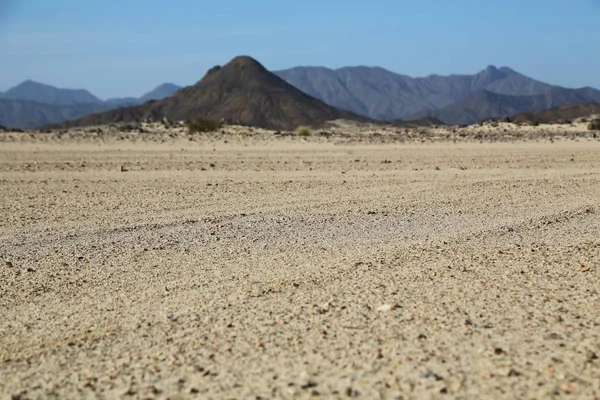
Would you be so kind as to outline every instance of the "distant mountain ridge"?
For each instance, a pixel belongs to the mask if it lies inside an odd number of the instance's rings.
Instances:
[[[324,101],[332,106],[380,120],[389,120],[406,119],[417,113],[439,109],[461,100],[480,90],[487,90],[492,92],[519,96],[543,94],[554,86],[535,80],[506,67],[498,68],[490,66],[475,75],[452,75],[446,76],[432,75],[422,78],[414,78],[389,71],[379,67],[347,67],[333,70],[321,67],[299,67],[274,72],[280,77],[301,90]]]
[[[569,104],[581,104],[600,103],[600,91],[591,88],[569,89],[554,87],[543,94],[526,96],[514,96],[495,93],[485,90],[480,90],[465,98],[441,109],[414,114],[410,117],[415,119],[427,117],[436,118],[447,124],[471,124],[485,119],[507,117],[511,117],[517,114],[543,110]]]
[[[163,83],[151,91],[147,93],[139,98],[139,103],[142,104],[148,101],[153,100],[161,100],[168,97],[172,96],[176,92],[183,88],[179,86],[171,83]]]
[[[339,110],[297,89],[266,69],[256,60],[247,56],[238,56],[224,66],[212,67],[198,83],[180,90],[170,97],[155,102],[133,107],[119,109],[89,116],[48,127],[61,129],[82,126],[90,126],[114,123],[166,118],[173,120],[190,120],[201,117],[229,120],[238,123],[273,129],[290,130],[302,125],[317,125],[330,120],[341,119],[366,120],[366,118],[344,111]]]
[[[28,80],[0,94],[0,124],[14,128],[27,129],[33,129],[41,126],[78,118],[90,114],[106,111],[112,109],[138,105],[150,100],[160,100],[171,95],[182,87],[170,83],[162,84],[139,98],[130,97],[126,98],[114,98],[103,101],[86,90],[82,89],[63,89],[33,81]]]
[[[85,89],[67,89],[59,88],[31,80],[27,80],[3,93],[0,91],[0,98],[18,100],[26,100],[55,105],[68,105],[86,103],[91,103],[100,104],[104,103],[115,104],[123,104],[132,103],[141,104],[150,100],[159,100],[170,96],[183,87],[170,83],[164,83],[138,98],[133,97],[121,98],[112,98],[104,101],[95,96]]]
[[[27,80],[5,92],[2,96],[3,99],[14,100],[26,100],[55,105],[70,105],[84,103],[99,104],[104,102],[86,90],[82,89],[60,89],[53,86],[40,83],[31,80]]]
[[[0,125],[13,128],[26,129],[32,129],[60,121],[75,119],[85,115],[104,111],[108,108],[104,104],[86,103],[67,105],[54,105],[26,100],[0,99]]]

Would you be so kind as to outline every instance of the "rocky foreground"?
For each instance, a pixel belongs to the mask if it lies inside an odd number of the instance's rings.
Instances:
[[[189,135],[183,126],[145,126],[126,132],[108,127],[52,133],[0,133],[0,386],[0,398],[26,399],[57,398],[394,398],[600,398],[600,141],[584,128],[483,126],[463,128],[391,128],[358,131],[344,124],[303,135],[228,126],[226,133]]]

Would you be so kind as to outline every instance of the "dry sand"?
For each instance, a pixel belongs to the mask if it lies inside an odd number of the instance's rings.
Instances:
[[[150,141],[96,137],[4,134],[0,148],[0,256],[8,262],[0,264],[0,398],[27,399],[64,398],[242,398],[513,398],[542,399],[554,397],[598,399],[600,390],[600,142],[590,137],[510,143],[422,142],[417,131],[413,143],[343,136],[279,137],[264,134],[210,135],[192,141],[169,135]]]

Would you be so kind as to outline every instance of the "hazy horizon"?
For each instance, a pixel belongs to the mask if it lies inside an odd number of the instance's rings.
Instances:
[[[400,74],[418,77],[432,75],[473,74],[491,65],[509,67],[532,78],[555,85],[574,88],[586,86],[600,88],[600,75],[596,71],[600,56],[593,51],[596,36],[591,34],[600,13],[600,1],[582,0],[577,7],[563,2],[534,0],[526,3],[508,0],[500,7],[471,0],[456,1],[451,4],[439,1],[404,2],[382,1],[375,7],[361,1],[331,1],[325,4],[312,0],[299,4],[288,4],[269,0],[253,5],[237,0],[227,4],[198,4],[192,1],[171,1],[168,7],[135,0],[122,3],[114,0],[84,4],[74,0],[58,0],[52,3],[32,0],[27,4],[15,1],[5,1],[0,8],[0,48],[5,56],[3,74],[0,78],[0,91],[4,91],[28,79],[62,88],[85,89],[103,99],[118,97],[140,96],[166,81],[183,86],[194,84],[214,65],[223,65],[237,55],[251,55],[271,71],[300,66],[320,66],[331,68],[350,66],[378,66]]]

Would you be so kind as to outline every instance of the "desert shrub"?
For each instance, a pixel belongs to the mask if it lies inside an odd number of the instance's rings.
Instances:
[[[136,122],[132,122],[134,123],[126,123],[118,126],[118,130],[121,132],[130,132],[138,130],[140,130],[142,125]]]
[[[309,127],[305,126],[300,126],[296,128],[295,133],[296,135],[303,136],[309,136],[311,133],[311,131]]]
[[[221,122],[208,118],[204,118],[200,117],[192,121],[188,121],[186,124],[189,133],[196,133],[213,132],[221,128],[222,124]]]
[[[591,120],[589,125],[588,126],[588,130],[600,130],[600,119],[594,119],[592,120]]]

